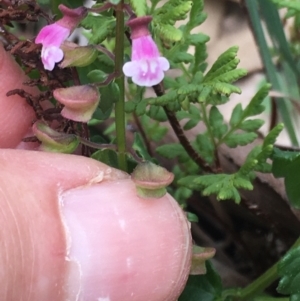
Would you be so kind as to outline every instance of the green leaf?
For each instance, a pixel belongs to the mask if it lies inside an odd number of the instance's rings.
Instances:
[[[204,5],[204,1],[202,0],[193,0],[193,4],[191,9],[190,11],[189,20],[186,26],[187,31],[189,31],[193,28],[200,25],[201,24],[205,21],[206,17],[207,17],[205,13],[203,13]]]
[[[237,54],[238,48],[237,46],[233,46],[227,50],[222,54],[221,54],[211,68],[206,75],[206,78],[210,79],[213,78],[217,71],[225,65],[231,61],[234,60]],[[232,66],[232,70],[233,69],[236,67]]]
[[[208,133],[204,133],[196,136],[196,139],[194,143],[194,146],[204,160],[210,164],[213,163],[214,159],[214,149],[215,151],[214,145],[212,142],[212,141],[208,135]]]
[[[207,273],[204,275],[191,275],[188,280],[184,290],[178,300],[179,301],[212,301],[221,299],[222,287],[221,279],[220,277],[213,268],[210,262],[206,260],[206,265]]]
[[[200,89],[199,86],[200,85],[192,84],[186,84],[188,85],[181,86],[177,91],[178,94],[189,94],[195,92],[196,92]]]
[[[93,70],[87,74],[87,76],[90,80],[90,81],[94,83],[97,82],[103,82],[107,77],[107,73],[106,73],[101,70]]]
[[[208,196],[212,194],[216,194],[218,200],[222,200],[231,199],[238,203],[240,202],[241,198],[235,186],[234,185],[234,179],[235,175],[219,174],[215,175],[208,175],[200,176],[194,180],[194,183],[200,185],[200,187],[205,187],[202,192],[203,195]]]
[[[265,109],[265,108],[262,104],[263,101],[267,96],[269,92],[271,86],[268,84],[264,84],[259,90],[251,100],[247,107],[245,108],[244,113],[244,118],[257,115],[262,113]]]
[[[283,152],[278,150],[274,151],[272,173],[277,177],[284,177],[285,186],[288,198],[292,206],[300,210],[300,179],[299,175],[300,165],[300,153],[287,152]]]
[[[234,127],[242,120],[243,116],[243,111],[241,103],[237,104],[233,110],[231,115],[230,122],[229,122],[232,127]]]
[[[152,119],[157,121],[164,122],[168,120],[168,119],[164,110],[161,106],[156,106],[152,105],[147,113],[148,116],[152,118]]]
[[[185,153],[185,151],[182,145],[177,143],[172,143],[174,144],[168,144],[162,145],[156,148],[156,152],[160,155],[168,159],[174,159],[179,156],[183,153]]]
[[[223,116],[220,112],[216,106],[212,106],[209,113],[209,124],[211,128],[213,136],[219,139],[226,133],[228,128],[226,124],[223,123]]]
[[[240,88],[230,84],[226,83],[213,82],[212,87],[214,91],[228,96],[233,93],[241,94],[241,90]]]
[[[168,24],[162,24],[154,23],[153,25],[156,33],[160,38],[162,40],[166,42],[179,42],[182,38],[183,35],[181,30],[176,28],[172,25]]]
[[[144,143],[143,139],[140,134],[136,132],[134,135],[133,149],[144,159],[148,161],[153,161],[152,157],[150,156]]]
[[[148,104],[146,99],[141,100],[137,105],[136,108],[136,112],[137,116],[139,116],[144,115],[146,111],[147,105]]]
[[[177,99],[177,92],[175,90],[171,90],[167,92],[167,93],[162,96],[155,98],[150,98],[146,99],[147,103],[150,104],[163,106],[168,104],[172,102]]]
[[[232,133],[227,136],[224,141],[224,143],[228,146],[232,148],[234,148],[240,145],[240,146],[244,146],[252,142],[257,138],[257,134],[252,132],[250,133]]]
[[[101,99],[100,103],[98,107],[102,109],[104,113],[107,110],[115,103],[119,100],[119,89],[116,83],[112,82],[114,83],[109,84],[108,86],[102,87],[98,90],[100,90]]]
[[[115,32],[115,18],[101,15],[94,15],[90,14],[81,22],[81,26],[82,26],[87,29],[91,29],[92,33],[90,39],[90,43],[93,44],[99,44],[102,42],[110,35]]]
[[[143,16],[147,14],[147,7],[146,0],[129,0],[130,3],[133,10],[137,16],[138,17]]]
[[[94,153],[93,153],[91,157],[96,160],[106,164],[110,166],[115,168],[119,168],[118,165],[118,157],[117,153],[113,150],[107,149],[102,149],[104,150],[99,150]]]
[[[176,52],[176,54],[171,58],[174,63],[183,63],[187,64],[193,62],[194,58],[194,56],[186,52]]]
[[[278,265],[278,274],[282,277],[277,288],[277,291],[282,294],[288,294],[286,295],[295,294],[300,294],[300,284],[299,286],[300,280],[300,247],[297,247],[288,252],[283,258]]]
[[[284,127],[283,123],[279,123],[271,130],[265,138],[264,140],[263,147],[267,146],[268,145],[274,145],[276,141],[277,138],[283,129]]]
[[[247,132],[251,132],[256,131],[264,124],[264,120],[260,119],[251,119],[243,122],[238,126],[238,128]]]
[[[188,39],[191,45],[195,46],[199,44],[203,44],[207,43],[210,39],[209,36],[206,35],[201,33],[196,33],[198,34],[191,34]]]
[[[198,125],[199,120],[195,119],[190,119],[188,122],[187,121],[183,127],[183,129],[187,131],[188,130],[192,129],[193,128]]]

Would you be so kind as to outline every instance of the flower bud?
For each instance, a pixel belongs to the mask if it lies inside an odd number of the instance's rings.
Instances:
[[[62,68],[71,67],[83,67],[88,65],[95,61],[98,52],[93,45],[83,46],[78,46],[77,44],[67,41],[65,41],[61,46],[61,48],[64,54],[64,58],[62,62],[58,65]]]
[[[84,85],[80,86],[76,86],[65,88],[59,88],[54,90],[53,95],[55,99],[65,106],[64,107],[61,112],[62,116],[68,119],[79,122],[87,122],[90,120],[98,105],[100,100],[100,94],[98,88],[92,85]]]
[[[216,250],[213,248],[205,248],[194,245],[193,248],[192,263],[190,273],[190,275],[201,275],[206,273],[206,268],[205,261],[211,259],[215,254]]]
[[[54,130],[48,126],[48,125],[41,121],[36,121],[32,127],[33,133],[42,143],[40,147],[41,150],[50,152],[69,153],[73,153],[79,145],[79,139],[76,135],[61,133]]]
[[[143,162],[138,165],[133,172],[131,176],[134,183],[135,183],[138,195],[143,198],[159,198],[165,195],[167,191],[166,192],[166,187],[173,181],[174,177],[172,173],[168,171],[164,168],[154,164],[151,162]]]

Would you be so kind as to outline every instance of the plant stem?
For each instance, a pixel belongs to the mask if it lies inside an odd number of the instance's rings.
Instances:
[[[115,106],[115,114],[116,130],[117,142],[118,158],[119,168],[124,171],[127,171],[126,152],[126,141],[125,118],[125,109],[124,111],[125,103],[125,97],[124,76],[122,72],[124,53],[124,18],[123,5],[123,0],[115,7],[116,15],[116,32],[115,55],[115,65],[116,83],[119,89],[119,98]]]
[[[174,131],[178,139],[184,148],[187,153],[191,158],[203,171],[211,173],[215,173],[215,171],[209,165],[196,151],[190,143],[186,136],[185,135],[183,130],[174,112],[169,110],[165,105],[163,108]],[[161,96],[165,94],[164,89],[162,84],[159,84],[152,87],[154,91],[157,96]]]
[[[232,296],[238,300],[243,301],[249,300],[253,298],[255,296],[262,292],[267,288],[275,281],[279,278],[278,271],[278,267],[279,261],[278,261],[270,268],[263,274],[243,289],[235,290],[232,295]],[[298,238],[291,248],[290,247],[289,251],[296,247],[300,246],[300,238]]]

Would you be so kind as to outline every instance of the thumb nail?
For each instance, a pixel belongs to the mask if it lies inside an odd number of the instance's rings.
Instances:
[[[159,199],[143,199],[137,196],[134,183],[129,179],[123,179],[115,181],[103,181],[102,183],[70,190],[61,195],[61,212],[66,231],[68,245],[67,258],[71,265],[67,286],[69,298],[73,300],[91,300],[106,301],[131,300],[135,301],[144,300],[152,301],[167,300],[176,300],[182,289],[188,274],[191,256],[190,247],[191,240],[188,225],[181,209],[169,195],[164,195],[164,202]]]

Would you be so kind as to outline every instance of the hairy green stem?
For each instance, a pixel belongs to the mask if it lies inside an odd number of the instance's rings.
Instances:
[[[224,294],[229,295],[230,295],[235,299],[240,301],[244,301],[252,299],[257,295],[261,293],[267,288],[275,281],[279,278],[278,271],[278,267],[279,261],[278,261],[270,268],[264,273],[247,286],[245,288],[232,291],[232,293],[228,292]],[[300,244],[300,238],[298,238],[289,251],[294,248],[299,246]]]
[[[124,53],[124,17],[123,6],[124,2],[123,0],[115,7],[116,15],[116,32],[115,55],[115,65],[116,83],[119,89],[119,98],[115,106],[115,114],[116,130],[117,142],[118,158],[119,168],[124,171],[127,171],[126,152],[126,140],[125,117],[125,95],[124,76],[122,72]]]

